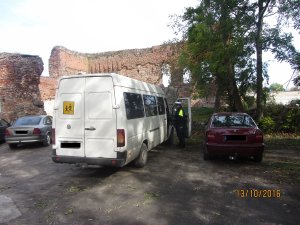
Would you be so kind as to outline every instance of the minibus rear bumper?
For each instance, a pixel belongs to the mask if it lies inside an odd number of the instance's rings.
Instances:
[[[126,164],[127,151],[121,152],[117,152],[117,157],[115,158],[99,158],[85,157],[65,156],[61,156],[56,154],[56,150],[54,148],[52,151],[52,158],[53,162],[58,163],[78,164],[97,165],[103,166],[122,167]]]

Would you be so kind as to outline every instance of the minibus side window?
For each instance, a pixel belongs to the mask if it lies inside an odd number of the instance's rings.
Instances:
[[[125,92],[124,93],[124,98],[126,111],[126,115],[128,120],[133,119],[140,118],[144,117],[144,109],[142,97],[140,94]]]
[[[152,116],[156,116],[157,114],[157,109],[156,100],[155,96],[149,95],[143,95],[143,97],[145,108],[146,116],[148,117]]]
[[[158,111],[159,115],[164,115],[165,114],[165,110],[164,99],[161,97],[157,97],[157,99]]]

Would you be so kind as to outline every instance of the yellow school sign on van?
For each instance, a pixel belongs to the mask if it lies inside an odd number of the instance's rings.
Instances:
[[[63,104],[63,114],[75,115],[74,114],[74,102],[70,101],[64,101]]]

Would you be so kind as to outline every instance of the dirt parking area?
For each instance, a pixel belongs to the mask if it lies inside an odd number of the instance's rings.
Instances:
[[[53,163],[50,158],[51,147],[32,146],[22,147],[15,150],[9,150],[7,144],[0,144],[0,224],[20,225],[65,224],[71,225],[108,224],[145,224],[162,225],[185,224],[262,224],[266,225],[283,224],[299,224],[300,214],[300,178],[291,174],[282,172],[276,166],[276,162],[283,162],[290,157],[299,167],[300,156],[298,150],[267,150],[263,162],[259,164],[248,160],[240,160],[218,159],[211,161],[203,161],[201,153],[201,146],[195,145],[190,145],[184,150],[173,147],[160,146],[149,153],[148,163],[144,168],[138,169],[130,165],[120,168],[82,168],[71,165]]]

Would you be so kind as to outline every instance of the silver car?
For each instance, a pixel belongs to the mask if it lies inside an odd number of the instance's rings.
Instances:
[[[10,124],[6,121],[5,120],[0,118],[0,142],[1,144],[4,140],[5,142],[5,131],[8,126],[10,126]]]
[[[16,148],[19,144],[39,142],[46,146],[51,144],[51,140],[52,120],[52,116],[42,115],[37,116],[27,116],[18,118],[14,124],[6,129],[5,136],[6,143],[10,145],[8,146],[12,149]]]

